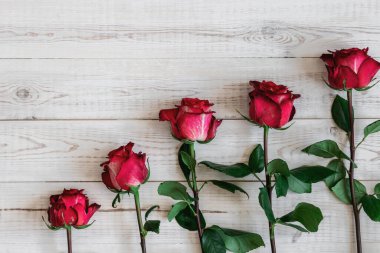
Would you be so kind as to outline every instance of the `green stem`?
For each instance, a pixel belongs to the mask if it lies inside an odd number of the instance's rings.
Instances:
[[[67,236],[68,252],[68,253],[72,253],[72,233],[71,228],[66,228]]]
[[[347,97],[349,109],[350,130],[349,134],[350,146],[350,158],[349,181],[350,193],[352,202],[351,202],[353,210],[355,225],[357,253],[362,253],[361,233],[360,220],[359,209],[356,201],[355,192],[354,172],[355,166],[355,138],[354,119],[353,104],[352,93],[351,89],[347,91]]]
[[[272,206],[272,187],[271,176],[268,172],[268,140],[269,128],[268,126],[264,126],[264,163],[266,179],[266,187],[268,194],[271,206]],[[275,241],[274,226],[276,225],[269,221],[269,229],[270,237],[271,251],[272,253],[276,253],[276,246]]]
[[[194,198],[194,202],[195,210],[196,215],[195,215],[197,226],[198,235],[202,251],[203,253],[202,242],[203,229],[201,223],[200,215],[199,200],[199,192],[197,184],[196,170],[195,167],[193,172],[192,170],[192,179],[193,185],[192,189]],[[190,154],[193,159],[196,160],[195,153],[195,143],[191,143],[190,146]]]
[[[146,253],[146,244],[145,240],[146,232],[143,225],[141,212],[140,199],[139,194],[139,190],[133,191],[135,203],[136,209],[137,218],[139,227],[140,238],[141,242],[140,241],[142,252],[142,253]]]

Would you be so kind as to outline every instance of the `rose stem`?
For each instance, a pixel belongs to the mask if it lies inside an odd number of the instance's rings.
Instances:
[[[200,214],[199,201],[199,192],[197,184],[196,172],[195,167],[193,172],[192,170],[192,177],[193,185],[192,189],[194,198],[195,210],[196,215],[196,219],[198,234],[202,251],[203,253],[202,242],[202,238],[203,230],[201,224]],[[191,157],[195,160],[196,159],[195,154],[195,150],[194,143],[191,143],[190,146],[190,153]]]
[[[68,253],[72,253],[72,236],[71,227],[67,228],[66,227],[67,236],[68,252]]]
[[[139,194],[139,190],[135,190],[137,191],[134,191],[134,195],[136,211],[139,228],[140,240],[141,240],[140,245],[141,245],[142,253],[146,253],[146,249],[145,234],[145,230],[142,223],[142,218],[141,211]]]
[[[271,206],[272,204],[272,192],[271,177],[268,173],[267,164],[268,166],[268,138],[269,128],[268,126],[264,126],[264,163],[266,179],[266,187]],[[273,223],[269,221],[269,229],[270,237],[271,251],[272,253],[276,253],[276,248],[274,230],[274,225]]]
[[[350,160],[349,179],[349,184],[353,210],[354,218],[355,222],[356,238],[357,253],[362,253],[361,236],[360,220],[359,211],[356,200],[355,193],[354,179],[355,155],[355,142],[354,119],[353,107],[352,94],[352,90],[350,89],[351,90],[347,90],[347,96],[349,107],[349,121],[350,127],[349,137],[350,143],[350,154],[351,162]]]

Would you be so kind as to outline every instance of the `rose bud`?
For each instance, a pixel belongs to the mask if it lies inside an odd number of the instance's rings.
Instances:
[[[326,67],[328,72],[328,76],[329,84],[332,88],[341,90],[345,88],[350,89],[354,88],[357,89],[364,88],[369,85],[369,84],[380,68],[380,63],[374,59],[367,55],[368,48],[362,49],[354,48],[346,49],[338,50],[329,54],[323,54],[320,58],[326,63]]]
[[[100,165],[104,168],[104,172],[102,174],[102,180],[105,185],[111,190],[119,192],[123,190],[130,191],[130,187],[134,187],[138,186],[143,183],[147,180],[149,175],[149,171],[146,165],[146,154],[139,152],[138,154],[133,152],[132,149],[135,143],[129,142],[126,146],[122,146],[108,153],[108,160]]]
[[[216,120],[210,107],[214,105],[207,100],[201,100],[197,98],[183,98],[180,105],[172,109],[165,109],[160,111],[159,116],[160,121],[170,121],[172,134],[176,139],[183,140],[203,142],[209,142],[215,137],[217,129],[223,120]]]
[[[50,198],[50,206],[48,210],[48,220],[53,228],[61,228],[66,226],[64,225],[78,227],[87,225],[90,219],[93,215],[101,206],[96,203],[89,205],[89,201],[87,197],[83,192],[83,190],[72,189],[68,190],[64,189],[63,193],[59,195],[52,195]]]
[[[254,86],[254,90],[249,94],[251,100],[249,113],[251,120],[258,124],[262,126],[266,125],[272,128],[280,128],[285,125],[290,121],[291,121],[295,113],[295,108],[293,105],[294,100],[301,96],[298,94],[294,94],[285,86],[281,85],[277,85],[270,81],[264,81],[260,82],[256,81],[250,81],[250,85]]]

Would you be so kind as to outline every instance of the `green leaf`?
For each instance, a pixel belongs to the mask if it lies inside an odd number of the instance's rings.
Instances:
[[[302,194],[303,193],[311,193],[312,189],[312,187],[311,183],[307,183],[303,182],[294,176],[292,175],[291,175],[286,179],[288,179],[289,187],[290,190],[296,193]]]
[[[226,249],[232,252],[237,253],[245,253],[263,246],[265,246],[264,242],[260,235],[254,233],[237,230],[224,228],[219,227],[215,225],[209,228],[217,231],[224,241]]]
[[[242,178],[247,176],[251,174],[252,173],[251,169],[247,165],[243,163],[239,163],[231,165],[223,165],[214,163],[207,161],[203,161],[199,164],[203,164],[209,168],[213,169],[230,176],[237,178]]]
[[[369,195],[365,195],[362,200],[363,209],[370,218],[372,220],[378,222],[380,221],[380,200],[373,196]]]
[[[290,172],[287,164],[284,160],[280,159],[275,159],[270,162],[269,163],[267,167],[268,167],[268,174],[271,175],[275,174],[276,173],[286,176],[289,176],[290,174]]]
[[[249,166],[253,172],[254,173],[259,173],[263,171],[264,169],[264,151],[261,145],[257,145],[250,155],[249,160]]]
[[[186,152],[182,151],[180,151],[181,160],[183,163],[188,169],[188,170],[193,171],[194,171],[194,170],[196,166],[196,161],[191,155]]]
[[[197,229],[197,224],[195,214],[194,216],[195,206],[193,205],[187,205],[187,207],[179,212],[176,216],[175,218],[178,224],[182,227],[188,230],[192,231],[196,231]],[[201,227],[204,228],[206,227],[206,223],[203,215],[201,211],[200,212]]]
[[[323,180],[328,177],[334,174],[335,173],[334,171],[322,166],[303,166],[298,168],[291,170],[291,174],[295,177],[301,181],[305,183],[316,183]]]
[[[151,232],[155,232],[153,233],[159,234],[160,221],[158,220],[149,220],[145,222],[144,227],[145,230]]]
[[[320,157],[327,158],[331,158],[335,157],[337,158],[350,160],[350,158],[340,150],[336,142],[331,140],[325,140],[313,144],[309,146],[302,150],[303,152]]]
[[[301,226],[295,224],[283,222],[280,220],[278,220],[277,223],[282,225],[294,228],[302,232],[309,232],[308,230]]]
[[[275,222],[275,218],[274,215],[270,201],[267,189],[265,188],[260,188],[259,199],[260,206],[262,207],[267,217],[270,222]]]
[[[220,234],[214,229],[208,228],[206,228],[203,233],[202,236],[202,249],[204,253],[226,253],[226,250],[224,241]]]
[[[235,193],[237,191],[239,191],[247,195],[248,199],[249,197],[249,196],[247,192],[245,190],[238,186],[234,184],[228,182],[216,180],[210,180],[214,185],[226,190],[230,192]]]
[[[379,199],[380,197],[380,183],[379,183],[375,185],[374,189],[374,193]]]
[[[161,183],[158,188],[158,194],[161,195],[170,197],[175,200],[184,200],[188,202],[194,201],[193,200],[193,199],[186,191],[186,187],[178,182],[174,181],[166,181],[162,183]]]
[[[336,95],[331,110],[332,116],[334,121],[338,126],[339,127],[346,132],[350,132],[351,131],[350,126],[349,112],[349,108],[348,101],[338,95]]]
[[[281,197],[282,196],[286,196],[289,188],[288,180],[287,177],[286,177],[282,175],[275,175],[276,184],[275,185],[276,192],[277,198]]]
[[[188,205],[188,203],[183,201],[182,201],[180,202],[179,202],[172,206],[172,208],[168,214],[168,221],[170,222],[177,216],[179,212],[186,208]]]
[[[178,152],[178,159],[180,167],[187,181],[190,182],[190,172],[191,172],[187,165],[185,163],[182,159],[182,152],[184,152],[190,155],[191,145],[193,144],[189,144],[183,143],[180,148]]]
[[[155,205],[151,207],[146,211],[145,216],[145,220],[146,222],[150,214],[154,209],[159,208],[159,206],[157,205]]]
[[[327,166],[329,169],[335,171],[335,173],[324,179],[325,183],[326,183],[327,187],[331,189],[332,187],[336,185],[337,182],[346,177],[346,168],[342,160],[338,159],[335,159],[331,161],[330,162]]]
[[[281,221],[286,223],[289,222],[298,222],[302,224],[309,232],[317,232],[320,223],[323,219],[323,216],[321,210],[317,207],[311,204],[307,203],[299,203],[293,211],[280,218]]]
[[[351,195],[349,183],[349,179],[343,179],[338,182],[337,182],[335,186],[331,188],[332,191],[338,199],[347,204],[351,204]],[[367,194],[365,186],[357,180],[354,180],[354,187],[355,197],[357,204],[361,203],[361,199]]]
[[[364,128],[364,138],[365,138],[369,135],[380,131],[380,120],[378,120],[370,124]]]

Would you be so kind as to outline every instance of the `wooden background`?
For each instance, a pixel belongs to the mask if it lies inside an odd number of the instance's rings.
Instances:
[[[225,119],[214,141],[197,149],[199,160],[205,159],[227,163],[246,161],[250,150],[261,141],[261,131],[240,119],[235,109],[247,112],[249,79],[272,80],[288,85],[303,97],[296,102],[297,112],[294,125],[286,132],[272,132],[270,136],[270,158],[283,158],[292,166],[310,163],[327,163],[299,152],[306,145],[325,138],[333,138],[347,149],[346,136],[333,125],[330,114],[330,105],[336,93],[323,85],[321,77],[326,72],[318,56],[327,50],[348,47],[369,47],[371,56],[380,57],[380,2],[376,0],[277,0],[260,1],[254,0],[137,0],[0,0],[0,11],[0,252],[66,252],[65,231],[50,232],[40,219],[48,205],[48,197],[70,187],[85,188],[91,200],[102,205],[101,211],[95,214],[96,223],[88,230],[74,231],[74,252],[139,252],[137,229],[132,199],[126,198],[118,209],[112,209],[111,204],[114,194],[108,191],[100,181],[101,164],[108,151],[131,140],[137,143],[136,149],[148,153],[152,170],[151,181],[142,187],[142,205],[144,209],[156,203],[162,207],[153,216],[163,221],[160,234],[147,237],[149,253],[168,252],[200,252],[196,234],[180,229],[176,223],[168,223],[165,218],[172,201],[156,194],[157,185],[164,180],[183,180],[175,158],[179,143],[171,138],[167,123],[158,123],[158,111],[162,108],[170,108],[183,97],[198,97],[213,100],[218,117]],[[293,209],[297,202],[307,201],[322,207],[325,217],[318,233],[304,234],[288,228],[278,227],[277,234],[278,253],[292,253],[300,250],[306,253],[353,253],[353,225],[349,207],[339,203],[322,184],[316,184],[312,194],[300,195],[292,194],[275,200],[275,212],[280,215]],[[251,177],[236,182],[251,194],[249,201],[244,195],[233,195],[207,185],[201,196],[201,206],[209,224],[260,232],[268,243],[266,220],[257,202],[258,184]],[[373,135],[364,143],[358,153],[358,178],[364,181],[370,192],[380,177],[380,135]],[[367,124],[380,117],[380,87],[354,95],[358,133]],[[376,253],[380,246],[380,226],[362,215],[364,253]],[[199,178],[204,179],[230,179],[199,167]],[[268,246],[255,252],[269,252]]]

